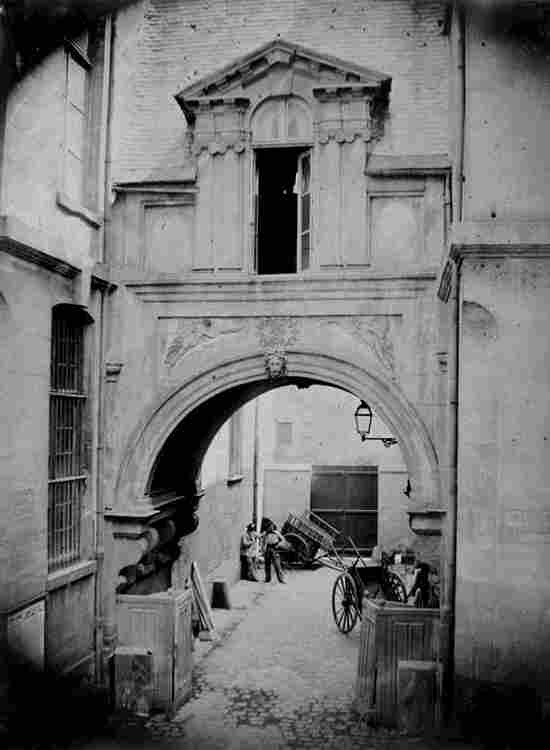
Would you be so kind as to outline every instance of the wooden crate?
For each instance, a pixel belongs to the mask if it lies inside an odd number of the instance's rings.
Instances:
[[[117,600],[118,641],[120,646],[145,648],[153,653],[153,682],[152,707],[171,713],[185,700],[189,697],[191,691],[192,661],[191,609],[193,596],[191,590],[148,595],[118,595]]]
[[[354,709],[374,723],[395,728],[398,723],[398,662],[403,661],[438,661],[439,625],[440,609],[422,609],[391,602],[378,602],[364,598],[363,604],[358,667],[354,698]]]
[[[114,659],[114,670],[115,704],[117,709],[146,716],[150,712],[153,689],[153,655],[148,649],[135,647],[119,647],[115,650]]]

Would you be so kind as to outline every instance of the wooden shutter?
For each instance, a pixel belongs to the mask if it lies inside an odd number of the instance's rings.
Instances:
[[[309,151],[300,155],[298,159],[298,211],[297,270],[307,270],[310,266],[311,240],[311,155]]]
[[[253,247],[253,254],[254,272],[259,273],[259,170],[256,156],[255,154],[253,169],[253,193],[252,216],[252,227],[253,235],[252,239]]]

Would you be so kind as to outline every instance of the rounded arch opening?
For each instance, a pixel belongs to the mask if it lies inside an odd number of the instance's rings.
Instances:
[[[294,384],[300,386],[314,384],[336,387],[368,402],[398,440],[408,470],[411,486],[411,499],[440,508],[440,479],[437,455],[426,426],[414,408],[396,385],[349,362],[321,354],[287,353],[285,377],[266,378],[265,355],[262,353],[222,364],[201,373],[161,396],[153,407],[148,409],[129,441],[117,480],[116,493],[121,505],[131,506],[139,499],[161,489],[158,478],[171,446],[186,433],[185,442],[194,444],[185,479],[181,479],[178,488],[184,491],[191,488],[207,448],[216,432],[233,412],[248,401],[273,388]]]
[[[407,485],[410,492],[406,502],[440,506],[440,479],[437,457],[425,425],[395,383],[346,360],[327,354],[296,352],[285,352],[272,370],[268,364],[270,355],[259,353],[215,363],[208,369],[203,368],[177,387],[166,392],[144,416],[129,442],[118,478],[116,489],[120,511],[149,508],[165,517],[165,503],[172,503],[169,537],[170,554],[176,559],[187,546],[187,560],[209,555],[201,550],[210,520],[235,512],[239,517],[234,529],[221,529],[222,523],[215,523],[214,544],[226,552],[238,537],[239,529],[247,520],[242,513],[245,482],[229,489],[229,481],[220,495],[206,495],[199,482],[203,459],[216,434],[231,415],[253,400],[269,391],[287,386],[327,386],[350,394],[359,401],[368,400],[374,413],[397,439],[405,470],[395,491],[401,494]],[[441,546],[434,538],[427,551],[430,561],[440,568]],[[172,582],[187,580],[188,574],[182,574],[184,565],[181,561],[170,575]],[[238,554],[233,548],[231,560],[238,559]],[[206,525],[200,526],[201,511]],[[419,544],[414,547],[425,557]],[[353,411],[348,418],[353,423]]]

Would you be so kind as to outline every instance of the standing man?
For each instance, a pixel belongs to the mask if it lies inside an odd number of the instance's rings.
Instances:
[[[287,583],[285,582],[281,566],[280,555],[278,550],[284,543],[284,538],[272,521],[266,532],[264,539],[265,550],[264,554],[265,562],[265,582],[271,582],[271,567],[273,564],[279,583]]]
[[[257,537],[254,523],[249,523],[245,531],[241,536],[240,547],[241,579],[244,580],[257,582],[258,580],[255,573],[253,561],[256,553],[256,541]]]

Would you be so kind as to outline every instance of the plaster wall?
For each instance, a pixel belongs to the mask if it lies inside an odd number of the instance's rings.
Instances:
[[[548,51],[542,40],[536,41],[532,35],[535,25],[531,22],[531,38],[528,34],[529,27],[518,28],[520,14],[515,14],[512,3],[498,12],[497,4],[493,4],[493,12],[483,12],[473,3],[466,20],[466,84],[464,220],[542,219],[547,215],[550,196],[550,158],[546,144],[547,123],[550,117],[550,72],[548,66]]]
[[[311,476],[311,465],[289,464],[279,464],[272,466],[264,466],[262,474],[263,478],[262,491],[262,515],[272,519],[280,529],[290,514],[299,515],[310,508]]]
[[[113,180],[121,181],[151,178],[155,175],[175,175],[184,164],[183,153],[185,122],[173,96],[178,90],[278,36],[293,42],[385,72],[393,77],[390,116],[384,139],[378,146],[383,153],[448,153],[448,39],[441,34],[445,8],[444,2],[411,3],[405,0],[370,0],[366,2],[339,0],[318,2],[286,0],[277,3],[242,0],[228,4],[223,0],[206,3],[195,0],[144,0],[139,6],[120,12],[117,24],[117,50],[115,58],[115,75],[113,133]]]
[[[0,554],[0,610],[7,610],[46,592],[46,532],[48,460],[49,382],[51,309],[57,301],[71,301],[71,287],[68,281],[24,262],[2,255],[0,259],[1,321],[3,351],[10,354],[1,358],[1,389],[2,429],[0,435],[0,474],[3,488],[1,495],[2,511]]]
[[[94,591],[95,581],[93,575],[78,580],[67,586],[63,586],[51,592],[48,599],[46,641],[46,648],[49,667],[56,670],[65,671],[77,670],[82,673],[94,673],[94,649],[95,615],[94,606],[95,596]]]
[[[7,99],[2,180],[2,213],[12,215],[48,238],[57,256],[79,267],[91,267],[97,230],[81,217],[62,209],[55,198],[63,189],[63,175],[65,123],[66,51],[62,48],[52,53],[39,65],[15,85]]]
[[[456,605],[456,675],[469,680],[496,682],[525,682],[537,687],[548,697],[550,690],[546,666],[550,657],[547,637],[550,606],[549,504],[550,468],[548,457],[550,411],[548,399],[548,374],[550,366],[550,347],[547,332],[550,309],[550,265],[547,259],[517,257],[490,261],[463,261],[461,279],[458,489],[458,541]]]
[[[261,449],[262,461],[273,466],[267,466],[264,473],[264,505],[273,506],[276,497],[293,498],[296,503],[296,508],[288,507],[288,511],[296,513],[310,507],[309,486],[304,485],[304,467],[296,466],[295,477],[292,473],[292,464],[308,464],[310,475],[312,465],[373,465],[378,467],[378,504],[379,510],[378,543],[389,550],[400,542],[411,546],[415,540],[408,527],[407,498],[402,493],[407,481],[407,470],[398,445],[385,449],[381,443],[361,441],[355,430],[354,414],[359,402],[355,396],[332,388],[313,386],[304,390],[293,388],[278,389],[261,397],[261,410],[262,430]],[[278,445],[276,435],[279,421],[291,422],[292,442],[288,445]],[[391,431],[379,416],[374,415],[372,435],[391,435]]]
[[[200,522],[196,531],[185,538],[186,555],[197,563],[202,577],[207,584],[211,584],[213,580],[225,580],[232,585],[240,577],[240,563],[239,554],[240,536],[252,517],[252,484],[251,477],[247,476],[240,482],[228,486],[226,481],[219,481],[209,487],[201,501],[199,511]]]

